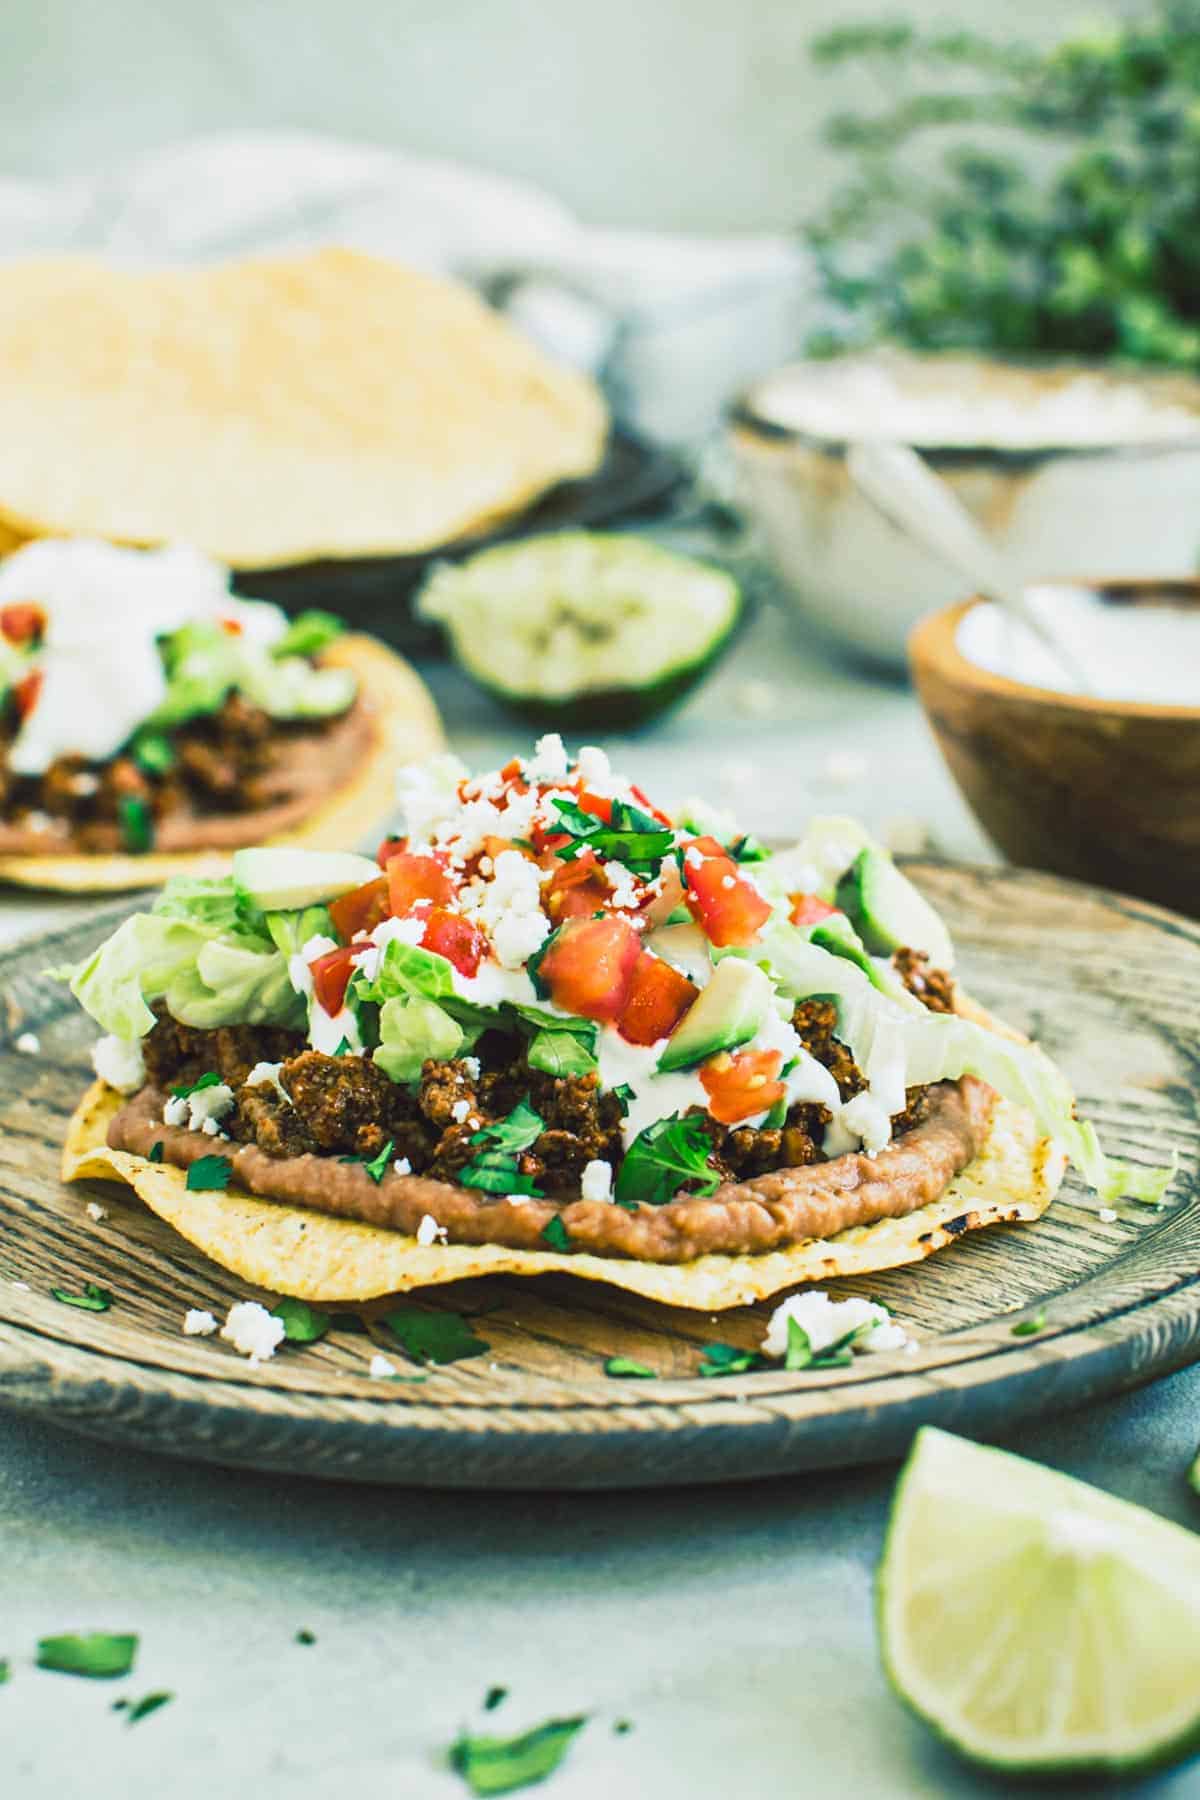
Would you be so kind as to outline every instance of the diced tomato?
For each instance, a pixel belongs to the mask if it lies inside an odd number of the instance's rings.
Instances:
[[[611,798],[593,794],[586,790],[581,789],[578,795],[578,804],[581,810],[601,819],[606,825],[611,824],[613,809],[613,802]]]
[[[599,919],[574,918],[562,926],[541,958],[537,973],[556,1004],[578,1016],[601,1021],[618,1020],[626,1006],[641,948],[639,936],[628,920],[615,914]]]
[[[572,860],[550,859],[554,873],[543,891],[546,909],[552,921],[558,924],[569,918],[588,917],[605,907],[611,897],[611,888],[592,850],[585,850]]]
[[[376,853],[375,859],[380,867],[386,869],[387,863],[392,857],[405,851],[407,847],[407,838],[403,836],[389,836],[382,840]]]
[[[792,924],[798,926],[813,925],[836,913],[838,909],[814,894],[801,892],[788,896],[791,906],[789,917]]]
[[[225,617],[220,620],[221,627],[228,634],[232,636],[243,636],[243,626],[241,622],[232,618]]]
[[[507,782],[515,781],[521,777],[522,767],[520,760],[514,756],[500,770],[500,778]]]
[[[672,822],[668,816],[653,804],[641,789],[635,785],[631,785],[630,792],[638,805],[664,826],[670,827]]]
[[[770,904],[749,881],[739,874],[738,865],[718,848],[718,854],[704,853],[699,861],[692,860],[693,848],[706,852],[713,839],[701,839],[685,853],[683,874],[688,908],[713,945],[719,947],[736,946],[743,947],[751,943],[770,915]]]
[[[688,978],[664,960],[644,950],[635,964],[630,992],[618,1023],[619,1032],[627,1041],[641,1045],[650,1045],[669,1035],[698,996],[699,990]]]
[[[41,607],[32,603],[12,603],[0,609],[0,633],[11,643],[19,645],[38,641],[44,634],[46,623],[46,615]]]
[[[389,882],[386,874],[380,876],[330,902],[329,911],[335,928],[343,943],[349,943],[357,932],[371,930],[390,914]]]
[[[347,945],[326,953],[308,964],[313,977],[315,998],[328,1014],[335,1015],[341,1010],[353,968],[352,958],[358,952],[354,946]]]
[[[41,670],[31,670],[13,687],[13,697],[18,717],[22,721],[28,718],[36,705],[43,685],[43,674]]]
[[[469,978],[474,977],[487,950],[487,941],[483,933],[462,915],[443,908],[434,908],[429,915],[422,941],[423,947],[448,959],[462,975]]]
[[[389,884],[391,913],[397,917],[407,916],[420,901],[430,901],[436,906],[448,905],[453,898],[453,886],[443,866],[433,857],[402,851],[388,858],[386,872]]]
[[[770,1109],[786,1095],[785,1084],[776,1079],[782,1065],[782,1053],[777,1050],[750,1051],[746,1050],[732,1055],[726,1051],[711,1059],[699,1068],[700,1081],[709,1097],[709,1113],[722,1124],[733,1125]]]

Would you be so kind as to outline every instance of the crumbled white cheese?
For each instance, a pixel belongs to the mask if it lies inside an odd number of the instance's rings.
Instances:
[[[91,1054],[93,1069],[99,1078],[121,1093],[130,1094],[138,1090],[145,1082],[145,1069],[140,1040],[128,1041],[113,1035],[105,1035],[93,1045]]]
[[[886,1147],[891,1139],[891,1113],[868,1091],[863,1091],[842,1106],[835,1122],[858,1138],[867,1154],[874,1154]],[[833,1155],[828,1134],[824,1148],[827,1155]]]
[[[467,1056],[461,1059],[463,1068],[467,1078],[473,1081],[478,1081],[481,1075],[481,1062],[477,1057]]]
[[[18,1053],[30,1056],[39,1056],[41,1047],[39,1037],[31,1031],[26,1031],[18,1035],[14,1041],[14,1048]]]
[[[1109,1223],[1115,1222],[1119,1216],[1115,1209],[1108,1207],[1101,1207],[1098,1211],[1098,1217],[1102,1222]]]
[[[446,1242],[448,1235],[447,1229],[439,1224],[432,1214],[425,1214],[420,1221],[416,1234],[416,1241],[425,1248],[437,1242]]]
[[[813,1351],[818,1354],[851,1331],[870,1326],[854,1342],[853,1349],[874,1352],[907,1349],[912,1340],[902,1326],[893,1321],[885,1308],[874,1302],[856,1297],[835,1301],[822,1290],[808,1290],[803,1293],[791,1296],[773,1311],[762,1345],[763,1354],[781,1360],[787,1352],[787,1320],[792,1317],[805,1333]]]
[[[406,1157],[402,1157],[395,1160],[393,1164],[394,1173],[399,1176],[406,1176],[412,1174],[412,1165],[410,1159]]]
[[[234,1105],[234,1094],[232,1089],[224,1083],[218,1083],[193,1092],[186,1097],[186,1103],[189,1128],[211,1136],[224,1136],[219,1121],[227,1115]]]
[[[252,1087],[263,1085],[272,1086],[284,1103],[290,1103],[290,1098],[283,1087],[280,1078],[280,1072],[283,1066],[281,1062],[258,1061],[250,1071],[246,1079],[246,1085]]]
[[[611,777],[611,766],[608,756],[600,747],[585,744],[579,751],[577,761],[578,772],[585,786],[593,791],[600,789]]]
[[[179,1097],[171,1097],[165,1102],[163,1110],[163,1122],[169,1126],[175,1126],[186,1127],[188,1122],[188,1107],[186,1099]]]
[[[285,1337],[284,1320],[270,1313],[259,1303],[251,1301],[234,1303],[220,1332],[221,1338],[231,1343],[238,1352],[248,1357],[252,1366],[256,1366],[274,1355],[276,1349]]]
[[[190,1308],[185,1315],[183,1326],[183,1334],[190,1336],[206,1336],[214,1334],[218,1328],[218,1322],[210,1311]]]
[[[451,1116],[455,1123],[461,1124],[466,1121],[470,1112],[470,1103],[465,1097],[453,1103],[451,1110]]]
[[[529,1196],[521,1194],[510,1194],[504,1197],[510,1205],[517,1207],[527,1204]]]
[[[395,1375],[397,1371],[396,1364],[381,1353],[376,1353],[372,1358],[368,1367],[368,1373],[370,1377],[380,1379],[390,1378]]]
[[[520,969],[542,944],[551,930],[550,921],[541,910],[540,871],[536,865],[516,850],[507,850],[496,857],[493,876],[473,905],[468,906],[466,891],[461,897],[468,917],[489,936],[497,959],[504,969]]]
[[[568,760],[562,737],[557,733],[548,733],[536,741],[534,757],[525,763],[525,773],[531,781],[553,781],[565,779],[568,773]]]
[[[289,958],[288,967],[289,979],[294,991],[311,1000],[313,993],[313,980],[310,964],[319,957],[337,948],[337,941],[323,934],[315,934],[302,947],[299,952]]]
[[[635,909],[639,903],[639,889],[638,878],[626,865],[615,859],[604,863],[604,872],[612,887],[611,902],[616,908]]]
[[[450,754],[442,754],[418,763],[411,763],[399,769],[396,779],[397,800],[403,816],[406,835],[414,842],[423,842],[429,839],[439,823],[453,815],[457,805],[457,787],[469,772],[458,758]]]
[[[107,1209],[95,1201],[89,1201],[85,1209],[88,1217],[95,1223],[100,1223],[108,1217]]]
[[[613,1170],[610,1163],[602,1159],[593,1159],[586,1164],[580,1177],[580,1191],[583,1199],[591,1201],[606,1201],[611,1198]]]

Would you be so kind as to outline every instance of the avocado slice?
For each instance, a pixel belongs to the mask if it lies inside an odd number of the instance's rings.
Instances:
[[[284,846],[238,849],[232,860],[232,875],[236,888],[263,911],[296,910],[327,902],[380,876],[379,865],[371,859],[351,852],[325,852]]]
[[[731,1050],[749,1041],[759,1031],[773,999],[773,987],[767,975],[756,966],[737,957],[727,957],[718,964],[709,982],[670,1037],[657,1063],[659,1073],[689,1068],[722,1051]]]
[[[883,850],[871,845],[862,850],[837,884],[836,903],[852,922],[867,950],[878,955],[887,955],[904,946],[927,954],[934,967],[951,969],[955,956],[949,934],[941,918]]]

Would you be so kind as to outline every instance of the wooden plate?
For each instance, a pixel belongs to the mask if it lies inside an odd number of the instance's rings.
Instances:
[[[983,1437],[1146,1379],[1200,1356],[1200,1126],[1200,927],[1143,904],[1045,877],[920,863],[914,873],[957,931],[968,986],[1000,1015],[1035,1033],[1068,1069],[1109,1150],[1148,1163],[1180,1155],[1179,1175],[1164,1211],[1122,1201],[1110,1222],[1073,1176],[1041,1223],[969,1234],[924,1264],[830,1287],[880,1296],[922,1340],[918,1356],[862,1357],[844,1371],[696,1379],[699,1346],[712,1338],[756,1347],[768,1307],[711,1317],[671,1311],[564,1277],[463,1283],[428,1302],[472,1315],[491,1354],[434,1371],[422,1385],[367,1378],[372,1338],[402,1361],[382,1326],[335,1331],[316,1347],[289,1349],[255,1370],[218,1339],[185,1339],[180,1328],[185,1308],[224,1309],[247,1293],[114,1185],[61,1187],[55,1174],[64,1127],[88,1075],[90,1025],[42,969],[86,952],[125,908],[0,956],[0,1402],[105,1440],[224,1463],[345,1479],[484,1488],[625,1486],[738,1479],[898,1456],[923,1421]],[[51,1285],[75,1292],[90,1278],[114,1292],[112,1311],[86,1314],[51,1299]],[[617,1352],[651,1364],[664,1379],[617,1381],[603,1376],[602,1359]],[[38,1058],[16,1053],[13,1038],[30,1029],[42,1039]],[[1046,1324],[1035,1336],[1012,1336],[1013,1324],[1045,1311]],[[99,1224],[85,1214],[89,1198],[109,1209]]]

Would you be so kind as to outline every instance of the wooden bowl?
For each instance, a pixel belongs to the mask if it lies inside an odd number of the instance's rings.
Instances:
[[[966,660],[957,647],[958,626],[978,597],[934,613],[917,626],[909,642],[910,660],[920,699],[945,762],[981,825],[1012,862],[1089,881],[1200,916],[1200,705],[1171,706],[1076,697],[1015,682]],[[1095,589],[1110,604],[1141,605],[1164,600],[1200,607],[1200,580],[1111,582]]]

